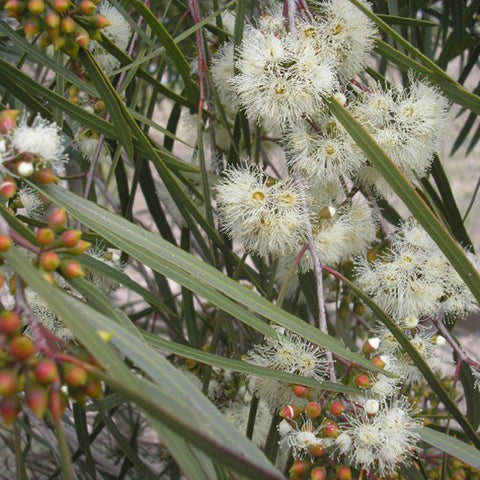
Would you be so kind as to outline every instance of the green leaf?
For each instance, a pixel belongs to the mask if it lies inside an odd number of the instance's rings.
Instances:
[[[35,188],[54,202],[66,208],[67,212],[81,222],[130,255],[156,271],[197,293],[231,315],[266,335],[273,336],[274,330],[257,316],[261,316],[292,331],[314,343],[348,360],[352,361],[369,370],[382,371],[375,367],[364,357],[345,348],[340,341],[321,332],[317,329],[271,303],[190,254],[167,242],[160,237],[141,228],[116,215],[109,212],[55,185],[41,186],[28,182]]]
[[[480,469],[480,451],[452,436],[437,431],[427,427],[424,427],[419,430],[421,440],[442,451],[464,462],[474,468]]]

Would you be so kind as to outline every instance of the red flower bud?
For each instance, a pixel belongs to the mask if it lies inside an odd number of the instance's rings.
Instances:
[[[37,382],[45,386],[49,385],[53,383],[59,379],[59,375],[56,363],[49,359],[42,359],[34,368],[34,375]]]
[[[21,329],[21,320],[20,316],[17,312],[8,310],[4,310],[0,316],[0,332],[8,336],[15,336],[19,334]]]
[[[9,250],[12,245],[12,241],[9,235],[0,235],[0,252],[5,252]]]
[[[30,39],[31,38],[37,33],[40,31],[40,25],[36,18],[34,18],[27,20],[23,25],[23,29],[26,37]]]
[[[346,466],[342,466],[337,469],[337,480],[352,480],[352,473],[350,467]]]
[[[46,246],[51,244],[54,240],[55,238],[55,234],[53,230],[49,228],[45,227],[44,228],[40,228],[37,232],[36,236],[38,241],[42,246]]]
[[[60,259],[57,253],[53,252],[54,251],[50,251],[42,254],[40,258],[40,264],[43,269],[47,271],[53,271],[57,269],[59,267],[60,263]]]
[[[28,3],[28,10],[34,15],[42,14],[45,9],[45,5],[43,1],[44,0],[30,0]]]
[[[53,0],[51,3],[52,8],[57,12],[59,13],[63,13],[64,12],[69,8],[70,4],[70,0]]]
[[[35,352],[35,346],[32,340],[28,337],[22,335],[17,337],[16,337],[11,341],[10,348],[10,352],[15,359],[22,361],[27,359],[33,356]]]
[[[3,181],[0,185],[0,194],[6,199],[10,199],[14,197],[16,195],[17,191],[17,185],[15,180],[10,177],[5,176],[7,177],[4,177]]]
[[[84,272],[81,266],[77,261],[73,260],[68,260],[60,264],[60,269],[64,276],[69,279],[80,278],[84,276]]]
[[[81,387],[85,385],[87,381],[87,373],[85,369],[76,365],[66,364],[64,367],[64,372],[63,376],[65,381],[69,386],[74,387]]]
[[[10,396],[3,399],[0,404],[0,414],[3,420],[4,424],[9,428],[16,420],[20,411],[20,404],[19,399],[15,396]]]
[[[332,421],[327,421],[329,422],[326,422],[322,429],[325,436],[327,437],[336,438],[339,434],[339,430],[338,425],[336,422]]]
[[[49,402],[48,395],[46,391],[41,387],[37,386],[33,386],[28,388],[26,392],[25,399],[26,403],[33,413],[40,418],[43,418]]]
[[[102,385],[100,381],[95,379],[89,379],[83,389],[84,394],[93,399],[102,399],[103,397],[103,392]]]
[[[77,28],[76,30],[75,37],[75,41],[80,47],[87,48],[90,40],[89,33],[88,35],[87,31],[81,28]]]
[[[51,169],[42,169],[35,172],[32,177],[37,183],[44,185],[51,184],[57,182],[59,179],[54,173]],[[57,48],[59,48],[64,45],[65,39],[62,37],[58,37],[58,39],[55,39],[54,44]]]
[[[45,21],[46,27],[50,30],[57,30],[60,24],[60,18],[58,14],[53,12],[48,12],[45,17]]]
[[[87,0],[82,0],[79,5],[79,8],[83,15],[91,15],[95,12],[96,8],[96,4],[91,1]]]
[[[310,449],[310,455],[313,457],[317,458],[323,456],[325,452],[325,448],[324,445],[320,444],[309,447],[311,448]]]
[[[12,395],[16,392],[17,384],[16,375],[12,371],[8,370],[0,370],[0,396],[8,396]]]
[[[287,406],[283,407],[279,414],[280,417],[286,419],[293,419],[297,417],[301,412],[301,411],[297,406],[293,405],[285,405]]]
[[[72,230],[68,230],[64,232],[63,233],[60,238],[61,245],[67,247],[75,247],[80,239],[82,235],[82,231]]]
[[[62,19],[60,25],[60,30],[62,33],[69,34],[73,33],[76,27],[76,23],[75,22],[71,17],[67,17],[67,18]]]
[[[381,369],[383,369],[386,365],[386,363],[382,360],[381,356],[376,356],[372,358],[371,361],[375,366]]]
[[[89,249],[92,245],[91,243],[83,240],[79,240],[77,244],[74,247],[67,249],[67,253],[71,255],[79,255],[83,253]]]
[[[91,20],[92,24],[96,29],[100,29],[108,27],[110,25],[110,21],[108,20],[106,16],[99,14],[91,16]]]
[[[339,401],[335,401],[331,403],[330,407],[330,411],[334,416],[338,416],[342,414],[344,410],[344,406],[342,402]]]
[[[327,476],[326,475],[326,471],[324,467],[314,467],[311,472],[310,475],[310,479],[313,480],[326,480]]]
[[[308,397],[310,393],[310,389],[308,387],[300,385],[292,385],[292,391],[294,395],[300,398],[306,398]]]
[[[317,418],[321,415],[322,409],[320,404],[316,402],[311,402],[306,405],[305,410],[305,414],[312,419]]]
[[[358,388],[368,388],[372,385],[371,384],[370,380],[367,374],[359,374],[355,376],[355,382]]]
[[[296,479],[300,479],[305,477],[308,473],[311,467],[311,463],[309,461],[303,460],[296,460],[292,465],[289,471],[291,478]]]
[[[51,229],[57,232],[65,228],[67,221],[67,217],[66,212],[64,208],[60,208],[51,214],[47,219],[48,225]]]

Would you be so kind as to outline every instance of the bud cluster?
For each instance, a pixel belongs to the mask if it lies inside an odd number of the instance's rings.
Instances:
[[[287,405],[280,410],[279,415],[283,419],[278,428],[281,438],[280,446],[291,448],[294,461],[289,471],[291,480],[320,480],[328,478],[335,478],[341,480],[348,480],[352,478],[350,468],[331,461],[329,453],[335,440],[339,435],[341,429],[339,422],[343,417],[346,406],[344,402],[338,399],[331,399],[324,402],[310,402],[303,407],[293,404]]]
[[[1,9],[7,12],[8,16],[15,18],[21,23],[26,37],[31,38],[40,34],[40,46],[45,47],[51,45],[57,50],[61,49],[71,57],[75,58],[80,48],[87,48],[91,39],[100,40],[100,29],[108,27],[109,22],[105,16],[98,13],[98,5],[101,0],[83,0],[75,2],[70,0],[9,0],[2,2]]]
[[[42,357],[34,341],[28,336],[21,334],[22,328],[21,318],[18,312],[14,310],[4,310],[0,315],[0,414],[6,426],[11,426],[15,421],[21,410],[23,405],[40,418],[44,417],[48,411],[54,420],[60,418],[66,408],[69,396],[84,405],[87,397],[94,398],[101,398],[103,394],[101,382],[94,378],[90,374],[92,359],[87,357],[73,363],[63,360],[55,359],[55,353],[51,358]]]
[[[62,255],[80,255],[90,248],[92,244],[82,239],[82,231],[65,229],[67,222],[67,217],[65,209],[61,208],[51,214],[47,219],[48,227],[39,228],[36,233],[36,237],[41,247],[37,259],[38,265],[47,281],[51,283],[55,282],[54,272],[58,270],[68,279],[83,277],[84,273],[83,269],[77,261],[69,258],[62,259]]]

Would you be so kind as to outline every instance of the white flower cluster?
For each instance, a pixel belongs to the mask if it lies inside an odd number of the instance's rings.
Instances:
[[[264,345],[256,345],[248,353],[247,361],[255,365],[295,374],[320,381],[326,380],[327,372],[327,364],[324,351],[317,346],[306,341],[297,335],[290,333],[279,327],[274,327],[276,331],[276,337],[266,337]],[[249,376],[249,385],[252,391],[271,408],[277,408],[292,403],[300,404],[303,400],[294,395],[289,385],[272,379]]]
[[[422,177],[428,172],[434,155],[440,145],[447,125],[449,106],[447,99],[441,95],[437,89],[426,82],[417,80],[410,74],[409,87],[399,91],[391,88],[385,89],[376,84],[371,90],[361,93],[352,106],[352,113],[372,135],[374,139],[407,176],[412,181]],[[359,177],[367,184],[374,185],[381,195],[388,191],[385,181],[380,179],[379,173],[367,165],[359,173]]]
[[[280,8],[260,18],[256,28],[250,26],[246,28],[238,57],[234,63],[239,74],[233,73],[233,47],[229,44],[225,45],[213,63],[212,74],[222,99],[228,104],[240,105],[251,120],[274,130],[281,130],[305,116],[312,116],[324,105],[325,97],[335,92],[341,82],[357,74],[363,67],[372,48],[376,31],[371,21],[347,0],[331,0],[318,5],[316,16],[308,19],[295,18],[294,24],[287,29]]]
[[[393,473],[398,465],[408,463],[419,437],[417,431],[421,426],[423,422],[414,418],[406,398],[400,397],[391,404],[366,401],[362,410],[353,412],[347,416],[345,422],[342,426],[340,435],[336,438],[335,442],[339,455],[345,457],[350,464],[368,471],[373,470],[377,472],[382,476]],[[368,414],[367,410],[373,413]]]
[[[431,316],[442,309],[445,315],[454,317],[463,316],[477,309],[474,297],[456,271],[427,233],[414,221],[408,221],[391,237],[391,247],[388,252],[371,262],[359,261],[356,268],[358,283],[371,297],[377,303],[400,324],[412,316],[418,318]],[[468,252],[465,252],[472,262],[477,265],[477,259]]]
[[[297,250],[305,240],[307,212],[305,210],[301,192],[296,182],[284,181],[276,181],[263,175],[259,169],[254,167],[243,167],[229,170],[226,177],[217,185],[217,200],[219,216],[224,230],[233,238],[241,242],[248,251],[255,252],[261,255],[281,255],[293,250]]]

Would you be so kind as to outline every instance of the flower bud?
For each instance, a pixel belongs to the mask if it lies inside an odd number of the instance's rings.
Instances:
[[[9,0],[4,4],[4,9],[8,12],[9,16],[14,16],[19,13],[24,11],[26,9],[26,5],[25,2],[18,0]]]
[[[52,0],[51,2],[51,6],[56,12],[60,13],[64,13],[70,6],[70,0]]]
[[[49,399],[49,409],[54,420],[58,421],[61,417],[66,408],[67,400],[59,390],[53,387],[50,392]]]
[[[326,206],[328,207],[324,207],[319,213],[319,218],[324,219],[330,219],[334,217],[336,212],[336,211],[335,207],[331,206]]]
[[[60,240],[61,245],[67,247],[75,247],[80,239],[82,235],[82,232],[77,230],[67,230],[61,235]]]
[[[10,352],[15,359],[22,361],[27,359],[33,356],[35,352],[35,346],[32,340],[28,337],[22,335],[17,337],[16,337],[11,341],[10,348]]]
[[[40,25],[36,18],[32,18],[28,20],[23,24],[23,28],[26,38],[30,39],[31,38],[40,31]]]
[[[310,474],[310,479],[313,480],[326,480],[327,476],[325,467],[318,467],[318,466],[313,468]]]
[[[297,406],[293,405],[285,405],[287,406],[283,407],[279,414],[280,417],[286,419],[293,419],[297,417],[301,412],[301,411]]]
[[[36,234],[36,237],[41,246],[47,246],[49,245],[53,242],[55,238],[55,234],[53,230],[49,228],[45,227],[43,227],[38,230]]]
[[[382,356],[377,355],[371,359],[372,364],[381,369],[383,369],[386,365],[386,363],[382,360]]]
[[[15,180],[10,177],[4,177],[3,181],[0,185],[0,194],[6,199],[10,199],[14,197],[16,195],[17,191],[17,185]]]
[[[338,416],[342,414],[344,410],[344,406],[342,402],[338,401],[333,401],[331,404],[329,409],[331,413],[335,416]]]
[[[58,14],[53,12],[50,12],[46,14],[45,18],[45,22],[47,29],[56,31],[59,27],[60,23],[60,18]]]
[[[38,15],[42,13],[45,9],[45,5],[43,1],[44,0],[30,0],[28,3],[28,10],[34,15]]]
[[[10,249],[12,245],[12,241],[10,236],[6,235],[0,235],[0,252],[5,252],[9,250]]]
[[[4,310],[0,316],[0,332],[8,336],[15,336],[19,334],[21,329],[21,320],[20,316],[17,312],[9,310]]]
[[[366,401],[364,405],[365,411],[369,416],[374,415],[379,412],[379,402],[374,399],[370,399]]]
[[[62,19],[60,23],[60,31],[65,34],[69,34],[73,33],[76,27],[76,24],[74,20],[70,17],[65,17],[67,18]]]
[[[42,169],[35,172],[34,173],[32,178],[37,182],[42,185],[46,185],[54,183],[58,181],[59,179],[54,173],[52,169]],[[55,48],[62,48],[65,42],[65,37],[59,37],[54,40],[53,44]]]
[[[87,381],[87,373],[85,369],[81,367],[76,365],[66,364],[63,369],[64,370],[63,375],[65,382],[71,387],[81,387],[85,385]]]
[[[67,253],[71,255],[79,255],[83,253],[89,249],[92,245],[91,243],[83,240],[79,240],[77,244],[74,247],[67,249]]]
[[[82,0],[79,5],[79,8],[82,13],[82,14],[90,16],[94,13],[96,9],[96,5],[92,1],[86,0]]]
[[[102,399],[103,397],[103,392],[102,385],[100,381],[95,379],[89,379],[83,389],[84,394],[86,395],[92,399]]]
[[[59,374],[57,366],[55,362],[49,359],[43,359],[35,366],[33,370],[35,379],[38,383],[44,386],[50,385],[59,379]]]
[[[337,469],[337,480],[352,480],[352,473],[350,467],[346,466],[342,466]]]
[[[310,455],[313,457],[317,458],[323,456],[325,452],[325,448],[323,444],[318,444],[310,447]]]
[[[86,30],[82,29],[84,28],[77,27],[74,39],[77,44],[81,47],[86,49],[88,46],[90,39],[89,35]]]
[[[336,438],[339,434],[339,430],[338,425],[336,422],[332,421],[327,421],[323,426],[322,430],[325,436],[331,438]]]
[[[60,208],[54,212],[48,217],[47,221],[48,225],[54,232],[58,232],[62,230],[66,226],[67,220],[66,212],[64,208]]]
[[[446,344],[446,340],[443,336],[439,335],[438,334],[435,338],[435,345],[438,346],[444,346]]]
[[[76,278],[80,278],[84,276],[84,270],[78,262],[74,260],[68,260],[60,263],[60,268],[61,272],[66,278],[71,279]]]
[[[20,404],[19,399],[15,396],[10,396],[4,398],[0,403],[0,414],[3,420],[4,424],[9,428],[16,420],[20,411]]]
[[[42,387],[36,386],[32,386],[27,389],[25,397],[25,401],[28,406],[37,417],[43,418],[47,408],[48,404],[48,395],[46,391]]]
[[[305,398],[309,397],[310,391],[309,387],[304,386],[300,385],[292,385],[291,389],[292,389],[293,394],[297,397],[301,398]]]
[[[102,29],[107,27],[110,26],[110,22],[105,15],[97,14],[97,15],[93,15],[91,18],[91,22],[94,28],[98,29]]]
[[[366,354],[370,354],[375,352],[378,348],[380,344],[380,339],[377,337],[373,337],[368,339],[367,339],[362,348],[362,352]]]
[[[20,161],[16,166],[16,171],[19,176],[23,177],[27,177],[31,176],[34,172],[34,167],[32,163],[30,162],[24,161]]]
[[[309,402],[305,407],[305,414],[312,419],[317,418],[321,415],[322,409],[320,404],[316,402]]]
[[[15,374],[10,370],[0,370],[0,396],[4,396],[2,397],[13,395],[16,391],[17,386],[17,382]]]
[[[357,374],[355,377],[355,384],[360,388],[369,388],[371,387],[371,383],[369,378],[367,374]]]
[[[53,252],[54,251],[50,251],[42,254],[40,258],[40,264],[42,268],[48,272],[56,270],[59,267],[60,263],[60,259],[57,253]]]
[[[311,467],[311,463],[305,460],[296,460],[292,465],[289,471],[291,478],[296,479],[300,479],[305,477],[308,473]]]

